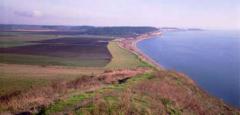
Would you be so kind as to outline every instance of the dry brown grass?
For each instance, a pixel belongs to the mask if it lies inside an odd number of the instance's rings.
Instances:
[[[151,71],[149,69],[143,68],[138,69],[122,70],[107,70],[99,76],[84,76],[71,81],[61,80],[55,80],[50,85],[43,87],[33,88],[30,90],[23,92],[17,92],[0,97],[0,108],[10,111],[14,113],[25,111],[28,111],[36,113],[44,107],[47,107],[48,105],[53,103],[57,100],[63,100],[69,97],[70,92],[85,92],[94,91],[111,83],[113,83],[115,88],[107,89],[100,93],[96,93],[94,97],[85,99],[73,106],[73,108],[65,109],[64,113],[72,114],[77,111],[84,114],[101,115],[109,114],[116,115],[124,114],[125,115],[137,115],[142,114],[146,115],[171,114],[177,115],[180,114],[189,115],[193,114],[202,115],[207,115],[224,114],[229,115],[240,114],[239,110],[236,109],[225,104],[221,101],[209,95],[197,87],[194,82],[183,74],[172,71],[159,71],[150,77],[146,77],[138,81],[131,82],[127,81],[126,84],[115,84],[121,80],[141,74]]]
[[[154,105],[153,108],[152,109],[154,113],[155,113],[159,112],[159,108],[155,108],[154,106],[158,105],[159,107],[164,104],[165,110],[164,108],[165,112],[169,113],[173,112],[172,110],[180,112],[178,113],[187,114],[198,114],[202,115],[207,114],[212,115],[220,113],[223,114],[239,114],[239,111],[230,107],[219,100],[211,96],[210,96],[202,90],[197,87],[193,81],[188,78],[184,75],[176,72],[170,71],[161,71],[157,73],[153,79],[147,80],[135,86],[133,90],[141,94],[142,95],[146,95],[150,96],[150,103]]]
[[[129,78],[137,74],[143,73],[146,71],[141,68],[140,69],[126,70],[116,70],[112,71],[110,70],[105,72],[99,76],[83,76],[74,80],[70,81],[62,80],[55,80],[49,85],[42,87],[33,87],[32,89],[25,91],[17,91],[10,94],[4,95],[0,97],[0,102],[1,100],[0,107],[1,109],[10,111],[16,113],[14,112],[26,111],[30,111],[35,113],[41,109],[43,107],[45,107],[52,103],[56,100],[66,97],[68,97],[67,95],[72,93],[69,92],[76,91],[74,92],[79,91],[83,92],[95,90],[105,85],[103,83],[107,83],[106,79],[110,79],[113,83],[117,81],[125,78]],[[115,79],[115,75],[120,75],[123,77],[117,77],[119,78]]]
[[[188,115],[213,115],[217,114],[232,115],[236,115],[240,114],[238,110],[231,107],[227,105],[215,98],[208,95],[203,91],[196,86],[195,83],[184,75],[176,72],[170,71],[158,71],[155,75],[146,77],[136,82],[136,77],[129,80],[124,84],[115,84],[110,88],[105,89],[100,92],[96,92],[95,97],[87,98],[79,102],[68,111],[63,110],[62,113],[79,113],[89,115],[104,115],[108,114],[115,115],[159,115],[159,114],[164,115],[170,114],[171,115],[181,115],[179,114]],[[109,75],[113,77],[119,74],[124,71],[112,71],[110,70],[105,72],[105,76]],[[101,83],[106,83],[104,79],[100,79]],[[88,81],[87,79],[83,81]],[[97,79],[99,80],[99,76]]]

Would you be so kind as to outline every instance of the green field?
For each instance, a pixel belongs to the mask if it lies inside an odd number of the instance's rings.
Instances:
[[[88,67],[101,67],[108,63],[108,60],[90,59],[72,58],[62,58],[54,57],[44,56],[28,55],[10,54],[0,54],[0,63],[13,64],[19,64],[36,65],[49,66],[53,65],[56,66],[71,66]]]
[[[35,43],[28,43],[31,41],[38,41],[45,40],[54,39],[62,37],[65,37],[63,36],[51,35],[47,35],[33,34],[25,32],[0,32],[0,48],[14,47],[18,46],[31,45]]]
[[[43,86],[57,80],[66,80],[66,81],[75,79],[80,77],[84,75],[95,75],[103,72],[104,70],[103,68],[97,67],[80,67],[60,66],[50,66],[30,65],[26,65],[6,64],[0,64],[0,96],[3,95],[9,94],[13,92],[18,91],[26,90],[33,87]]]
[[[127,68],[129,69],[139,67],[147,67],[151,66],[147,63],[143,61],[136,55],[127,50],[120,47],[117,42],[113,41],[109,43],[108,47],[111,53],[113,58],[112,58],[111,62],[104,68],[111,69],[127,69]]]

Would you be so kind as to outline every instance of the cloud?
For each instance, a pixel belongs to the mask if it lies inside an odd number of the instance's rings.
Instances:
[[[26,11],[15,11],[14,14],[18,16],[27,17],[41,17],[43,15],[41,11],[37,10],[34,10],[30,12]]]

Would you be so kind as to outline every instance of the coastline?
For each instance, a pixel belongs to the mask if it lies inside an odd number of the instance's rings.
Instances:
[[[114,40],[117,41],[119,46],[122,48],[127,50],[133,53],[138,56],[141,60],[146,62],[148,63],[156,69],[159,70],[167,70],[157,62],[151,58],[137,47],[137,43],[147,39],[150,39],[157,36],[162,35],[162,32],[158,31],[150,33],[146,34],[144,34],[136,37],[126,38],[122,38]],[[227,103],[218,97],[215,96],[210,94],[204,89],[203,89],[192,79],[185,74],[183,73],[181,73],[174,71],[179,74],[180,79],[186,79],[189,83],[193,84],[194,87],[198,89],[200,93],[206,96],[207,98],[212,99],[217,103],[224,106],[225,107],[229,109],[231,109],[239,111],[239,108],[229,104],[230,103]]]
[[[135,37],[127,38],[122,38],[115,41],[118,41],[118,45],[123,48],[128,50],[136,55],[142,60],[148,63],[152,66],[158,70],[164,70],[166,69],[157,62],[151,58],[137,47],[137,43],[144,40],[149,39],[151,39],[153,37],[158,36],[162,34],[160,31],[155,31],[157,32],[153,32],[145,34]]]

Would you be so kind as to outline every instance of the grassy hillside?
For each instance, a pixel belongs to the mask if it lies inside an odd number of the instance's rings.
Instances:
[[[107,115],[105,114],[114,115],[156,115],[161,114],[165,115],[170,114],[168,115],[203,114],[218,114],[235,115],[239,114],[239,111],[230,107],[222,102],[208,95],[200,89],[190,80],[183,75],[175,72],[169,71],[159,71],[157,72],[141,74],[127,80],[126,82],[117,84],[110,84],[104,87],[100,87],[93,91],[79,92],[55,103],[45,108],[42,108],[42,114],[46,114],[48,115],[55,114],[59,114],[94,115]]]

